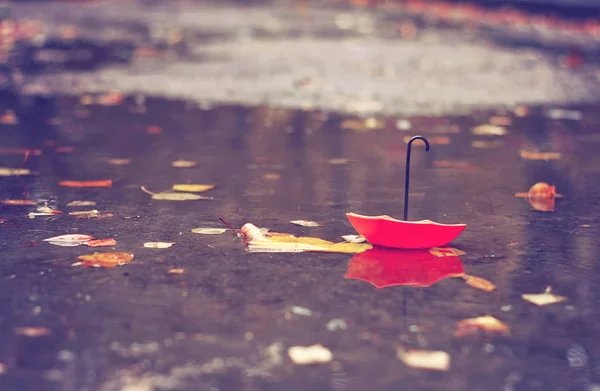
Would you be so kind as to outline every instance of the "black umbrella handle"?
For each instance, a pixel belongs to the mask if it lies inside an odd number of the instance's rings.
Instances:
[[[409,189],[409,181],[410,167],[411,147],[413,142],[417,140],[421,140],[425,143],[426,151],[429,151],[430,147],[428,140],[422,136],[418,135],[411,138],[408,143],[407,150],[406,168],[405,183],[405,189],[404,212],[404,221],[408,220],[408,211]]]

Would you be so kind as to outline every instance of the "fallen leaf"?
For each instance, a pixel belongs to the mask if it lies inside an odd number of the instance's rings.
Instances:
[[[59,185],[65,187],[81,188],[86,187],[104,187],[108,188],[112,187],[112,180],[105,180],[83,181],[74,181],[68,180],[59,182]]]
[[[227,231],[227,229],[219,228],[204,228],[198,227],[200,228],[195,228],[191,230],[191,232],[199,234],[212,235],[217,235],[222,234]]]
[[[49,328],[43,327],[18,327],[14,329],[15,333],[15,334],[23,336],[32,337],[38,337],[47,336],[51,334],[51,332]]]
[[[5,204],[3,205],[23,206],[35,205],[38,204],[34,201],[30,200],[1,200],[0,203]]]
[[[92,201],[81,201],[77,200],[75,201],[71,201],[65,206],[72,207],[91,206],[95,206],[96,204],[96,202]]]
[[[45,206],[41,206],[36,209],[36,212],[30,212],[28,215],[29,218],[34,218],[37,216],[52,216],[62,214],[62,211],[50,208],[51,207]]]
[[[143,244],[145,248],[152,248],[163,249],[172,247],[175,243],[173,242],[147,242]]]
[[[13,168],[0,167],[0,176],[13,176],[26,175],[30,175],[31,173],[32,172],[28,169],[20,168],[15,169]]]
[[[112,165],[126,165],[130,164],[130,159],[124,158],[112,158],[108,160],[108,163]]]
[[[14,112],[12,110],[8,110],[0,118],[0,123],[7,125],[13,125],[18,123],[18,119]]]
[[[349,160],[345,158],[333,158],[328,160],[328,163],[332,165],[342,165],[347,164]]]
[[[562,194],[557,194],[555,187],[543,182],[538,182],[531,187],[527,193],[515,193],[515,197],[520,198],[527,198],[532,209],[545,212],[553,212],[555,205],[555,198],[562,198]]]
[[[96,103],[100,105],[107,106],[114,106],[119,105],[123,102],[124,95],[122,92],[118,91],[114,91],[112,92],[106,93],[101,95],[96,98]]]
[[[550,292],[552,287],[548,286],[544,293],[538,294],[523,294],[522,297],[525,300],[534,304],[538,306],[544,306],[561,302],[566,301],[567,297],[556,295]]]
[[[99,214],[91,213],[87,213],[85,214],[78,215],[77,214],[76,219],[89,219],[91,218],[100,219],[113,217],[113,214],[111,213],[97,213]]]
[[[169,192],[155,193],[151,192],[142,185],[141,190],[148,194],[152,195],[152,199],[159,200],[183,201],[194,200],[212,200],[213,198],[190,193],[184,193],[178,192],[180,193]]]
[[[421,350],[415,349],[411,350],[397,349],[397,358],[409,367],[413,368],[430,370],[445,371],[449,370],[451,358],[445,351],[437,351]]]
[[[341,129],[359,131],[369,131],[382,128],[384,126],[384,122],[380,121],[375,118],[368,118],[363,120],[361,119],[347,119],[343,121],[340,125]]]
[[[112,238],[107,238],[105,239],[99,239],[91,240],[83,244],[88,246],[91,247],[103,247],[116,246],[117,244],[116,240]]]
[[[434,136],[436,137],[432,137],[428,138],[429,144],[432,145],[446,145],[450,144],[451,140],[450,137],[442,136]],[[412,139],[412,136],[405,136],[403,139],[404,142],[407,143]],[[426,144],[422,143],[415,143],[414,142],[413,147],[415,146],[424,148]]]
[[[211,189],[215,188],[215,185],[205,184],[177,184],[173,185],[172,190],[177,191],[188,192],[197,193],[204,192]]]
[[[557,160],[561,158],[561,152],[542,152],[531,150],[520,150],[520,155],[522,159],[529,160]]]
[[[454,335],[457,337],[462,337],[477,334],[481,331],[491,334],[510,335],[510,330],[509,326],[494,317],[488,315],[474,318],[465,319],[457,323],[457,329]]]
[[[434,160],[433,165],[438,168],[448,168],[455,169],[463,171],[472,172],[477,172],[481,170],[477,167],[473,166],[466,162],[459,161],[455,162],[449,161],[442,160],[444,161],[435,161]]]
[[[81,211],[73,211],[68,213],[69,215],[78,216],[82,216],[93,217],[90,215],[98,215],[99,213],[99,211],[94,209],[95,210]]]
[[[162,132],[162,128],[158,126],[148,126],[146,129],[146,133],[151,134],[161,134]]]
[[[82,261],[80,265],[87,267],[98,267],[111,268],[124,265],[132,261],[134,257],[134,254],[119,252],[107,252],[105,253],[96,253],[89,255],[82,255],[77,257]]]
[[[282,253],[309,252],[357,253],[365,251],[373,247],[367,243],[361,244],[344,242],[338,243],[330,242],[322,239],[309,237],[296,237],[292,235],[286,234],[265,233],[253,224],[247,223],[240,230],[248,245],[247,252],[271,252]]]
[[[301,220],[295,220],[289,222],[296,225],[299,225],[305,227],[318,227],[322,226],[318,223],[313,221]]]
[[[74,147],[72,146],[59,146],[55,148],[55,152],[64,153],[69,153],[74,152]]]
[[[182,268],[173,268],[168,270],[168,274],[171,275],[173,274],[180,275],[185,273],[185,270]]]
[[[500,126],[495,125],[491,124],[485,124],[474,127],[471,131],[473,135],[482,135],[501,136],[505,135],[508,133],[506,129]]]
[[[197,162],[193,161],[179,160],[175,161],[174,161],[171,163],[172,167],[179,168],[189,168],[197,166]]]
[[[490,124],[500,126],[508,126],[512,125],[512,120],[510,117],[502,116],[491,116],[489,120]]]
[[[585,228],[590,228],[593,227],[589,224],[581,224],[580,227]]]
[[[0,224],[2,224],[6,222],[8,222],[8,220],[3,218],[0,218]]]
[[[277,173],[268,173],[263,176],[264,179],[273,180],[275,180],[280,179],[281,175]]]
[[[488,292],[493,292],[497,287],[490,281],[483,278],[465,274],[460,276],[468,285],[474,288],[482,290]]]
[[[80,234],[65,234],[67,235],[62,235],[49,238],[42,240],[51,244],[59,246],[72,247],[79,246],[85,244],[94,238],[93,236]]]
[[[458,256],[466,255],[466,252],[463,251],[455,248],[449,247],[433,247],[428,250],[430,254],[431,254],[439,258],[439,257]]]
[[[342,235],[344,236],[340,236],[347,242],[352,243],[362,243],[366,242],[366,238],[365,238],[361,235]]]
[[[331,351],[320,344],[309,346],[293,346],[288,349],[288,355],[293,362],[298,365],[318,364],[327,363],[333,359],[333,355]]]

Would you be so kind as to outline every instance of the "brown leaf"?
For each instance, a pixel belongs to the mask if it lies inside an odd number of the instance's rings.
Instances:
[[[111,213],[100,213],[98,214],[86,214],[78,215],[77,214],[76,219],[88,219],[93,218],[100,219],[113,217],[113,214]]]
[[[450,144],[451,140],[450,137],[444,136],[436,136],[428,138],[428,140],[430,145],[446,145]],[[413,136],[407,136],[403,138],[403,142],[408,143],[412,137]],[[426,144],[418,142],[420,143],[415,143],[411,145],[415,146],[422,147],[424,148]]]
[[[105,180],[83,181],[74,181],[68,180],[59,182],[59,185],[65,187],[79,188],[88,187],[104,187],[108,188],[112,187],[112,180]]]
[[[465,319],[457,323],[457,329],[455,333],[455,337],[462,337],[470,335],[477,335],[481,331],[491,334],[510,335],[510,330],[509,326],[494,317],[488,315],[474,318]]]
[[[176,160],[171,163],[172,167],[179,168],[189,168],[197,166],[197,162],[193,161],[181,160]]]
[[[87,267],[98,267],[111,268],[124,265],[132,261],[134,257],[134,254],[119,252],[107,252],[105,253],[96,253],[89,255],[82,255],[77,257],[82,261],[80,265]]]
[[[74,201],[71,201],[65,206],[72,207],[88,206],[92,206],[96,205],[96,202],[92,201],[83,201],[78,200]]]
[[[91,240],[85,243],[82,243],[90,247],[101,247],[116,246],[117,244],[116,240],[112,238],[108,238],[104,239],[99,239]]]
[[[319,227],[322,225],[318,223],[313,221],[301,220],[292,220],[294,221],[290,221],[290,223],[301,226],[306,227]]]
[[[14,329],[15,333],[15,334],[23,336],[32,337],[38,337],[47,336],[51,334],[51,332],[49,328],[43,327],[18,327]]]
[[[474,288],[482,290],[488,292],[493,292],[497,287],[490,281],[483,278],[465,274],[461,276],[468,285]]]
[[[34,205],[38,204],[34,201],[30,200],[1,200],[0,203],[4,204],[5,205],[24,206],[25,205],[29,206],[30,205]]]
[[[108,160],[108,163],[112,165],[126,165],[130,164],[130,159],[126,158],[112,158]]]
[[[275,180],[280,179],[281,175],[277,173],[268,173],[263,176],[264,179],[273,180]]]

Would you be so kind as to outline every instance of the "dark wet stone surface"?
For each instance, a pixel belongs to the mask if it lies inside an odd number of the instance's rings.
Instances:
[[[81,106],[76,98],[60,97],[44,108],[62,120],[57,126],[44,125],[40,118],[23,118],[20,125],[0,125],[3,148],[41,148],[40,156],[29,156],[24,165],[40,175],[0,178],[0,199],[30,199],[64,211],[60,216],[27,218],[34,207],[0,205],[0,252],[0,361],[5,374],[0,375],[1,390],[381,390],[594,390],[599,380],[598,307],[598,226],[597,107],[584,107],[582,120],[555,120],[544,117],[544,108],[532,108],[525,118],[508,113],[514,122],[506,136],[471,135],[471,127],[484,123],[496,112],[478,110],[464,117],[383,117],[384,128],[366,131],[348,129],[347,117],[321,112],[227,106],[204,110],[184,101],[146,100],[146,113],[132,114],[133,97],[114,107]],[[402,217],[405,151],[404,136],[425,135],[433,142],[429,153],[414,144],[409,218],[468,224],[467,230],[451,244],[467,253],[461,257],[466,273],[491,280],[497,287],[496,294],[477,290],[452,277],[426,288],[391,287],[379,289],[364,281],[344,278],[352,255],[334,254],[250,254],[232,233],[214,236],[190,233],[194,227],[222,227],[219,216],[238,228],[248,222],[277,231],[338,241],[340,236],[355,233],[345,217],[345,212]],[[72,267],[78,256],[111,248],[57,247],[40,240],[70,232],[117,239],[116,251],[135,253],[134,262],[114,269]],[[450,370],[440,373],[408,368],[395,357],[399,346],[447,351],[452,357]],[[489,313],[511,326],[511,336],[457,339],[454,334],[457,321]],[[142,185],[155,192],[168,190],[175,183],[213,183],[212,200],[179,202],[154,200],[139,189]],[[564,198],[556,200],[556,212],[541,213],[513,194],[542,181],[555,185]],[[333,363],[302,367],[292,363],[287,355],[288,346],[322,344],[334,353]],[[548,285],[569,301],[539,308],[521,299],[521,293],[541,293]],[[60,180],[93,180],[113,179],[113,188],[71,189],[58,186]],[[562,153],[560,160],[538,161],[522,160],[520,149]],[[114,216],[106,219],[75,219],[68,211],[94,208]],[[48,327],[52,334],[35,338],[16,334],[17,327]],[[1,154],[0,167],[21,167],[23,155]],[[467,162],[479,171],[436,167],[435,161]],[[318,221],[323,228],[302,228],[287,222],[299,219]],[[168,249],[143,248],[148,241],[171,241],[177,244]],[[97,201],[93,208],[72,208],[65,205],[72,200]],[[348,328],[329,332],[326,324],[335,319],[344,319]],[[172,168],[171,162],[180,159],[199,162],[195,168]],[[412,129],[400,132],[394,125],[399,118],[411,121]],[[58,140],[58,146],[73,146],[73,152],[58,152],[45,141]],[[108,165],[108,158],[131,158],[129,166]],[[489,149],[472,148],[472,141],[494,142]],[[146,134],[147,126],[161,126],[162,134]],[[185,268],[183,275],[167,275],[170,268]],[[311,316],[302,315],[294,306],[310,308]],[[449,143],[434,143],[435,137],[449,137]],[[330,159],[349,159],[345,164],[331,164]],[[279,179],[266,179],[265,174],[280,174]]]

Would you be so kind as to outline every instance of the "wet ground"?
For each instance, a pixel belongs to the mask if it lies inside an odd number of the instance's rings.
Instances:
[[[1,178],[0,199],[31,199],[37,206],[0,205],[1,286],[0,390],[399,390],[597,390],[600,386],[598,328],[600,291],[597,287],[598,185],[597,149],[599,118],[595,106],[564,112],[542,107],[517,108],[515,112],[479,110],[462,117],[378,117],[365,121],[329,113],[253,107],[224,106],[206,110],[189,102],[148,99],[143,106],[128,97],[115,106],[82,105],[77,98],[57,98],[47,111],[55,126],[35,121],[1,125],[3,144],[0,167],[29,168],[34,174]],[[428,287],[392,286],[380,289],[361,279],[346,278],[353,255],[312,253],[282,254],[246,253],[245,244],[230,231],[217,236],[192,233],[194,227],[224,228],[219,216],[237,228],[248,222],[276,231],[340,241],[340,235],[355,234],[344,213],[403,215],[405,136],[425,134],[432,144],[429,153],[414,143],[409,218],[468,224],[467,230],[451,245],[467,253],[460,256],[465,272],[489,280],[497,287],[495,292],[481,291],[456,278],[446,278]],[[447,372],[409,368],[395,356],[399,347],[446,351],[452,359]],[[178,183],[215,184],[210,200],[184,201],[154,200],[139,187],[159,193]],[[463,339],[455,336],[457,321],[492,314],[510,327],[510,336],[483,332]],[[555,212],[541,212],[514,193],[525,192],[536,182],[552,183],[564,198],[556,199]],[[116,268],[90,268],[74,265],[79,255],[113,250],[136,255],[132,262]],[[331,362],[306,366],[294,364],[287,353],[290,346],[321,344],[334,353]],[[117,240],[116,247],[56,247],[42,239],[65,234],[84,234]],[[521,298],[524,293],[542,293],[548,285],[567,301],[539,308]],[[70,188],[59,186],[60,180],[113,180],[111,188]],[[473,135],[473,126],[491,122],[504,122],[505,135]],[[59,215],[27,217],[44,205],[63,212]],[[315,220],[323,227],[308,228],[289,224],[289,220]],[[68,212],[97,209],[98,216],[81,219]],[[144,248],[144,242],[175,242],[167,249]],[[171,167],[175,160],[195,161],[198,165],[187,169]],[[95,201],[95,207],[69,207],[73,200]],[[541,150],[549,160],[528,160]],[[110,164],[109,159],[130,159],[120,165]],[[172,274],[171,269],[184,269],[183,274]]]

